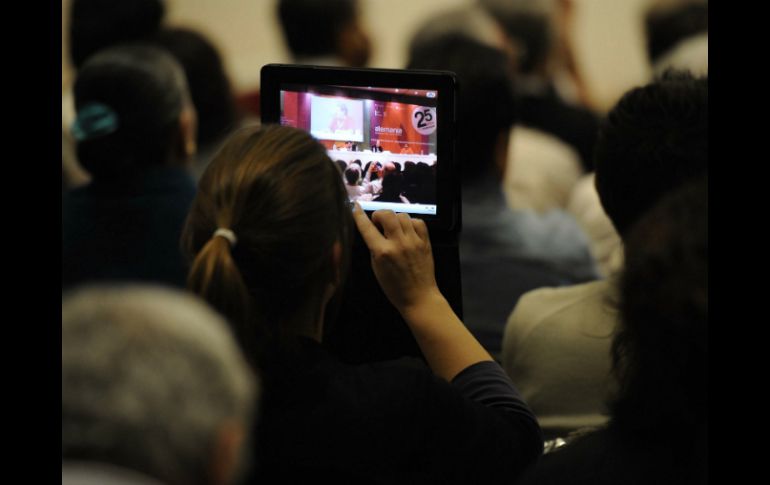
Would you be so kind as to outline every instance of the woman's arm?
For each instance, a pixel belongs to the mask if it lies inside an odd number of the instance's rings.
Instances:
[[[401,213],[397,215],[391,211],[375,211],[371,222],[359,205],[355,205],[354,218],[363,238],[370,250],[374,272],[386,295],[406,321],[433,372],[448,381],[473,364],[494,360],[458,318],[438,288],[435,278],[432,251],[427,228],[423,220],[409,218],[409,214]]]

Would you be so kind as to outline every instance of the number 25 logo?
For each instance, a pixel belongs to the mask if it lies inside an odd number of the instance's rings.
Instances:
[[[412,117],[412,125],[417,132],[423,135],[428,135],[433,133],[436,128],[436,112],[435,108],[427,107],[417,107],[413,110]]]

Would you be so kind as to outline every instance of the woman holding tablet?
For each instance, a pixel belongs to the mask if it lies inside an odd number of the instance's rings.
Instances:
[[[203,175],[182,239],[193,260],[187,285],[228,317],[242,346],[262,376],[264,392],[255,437],[254,483],[309,483],[323,477],[343,477],[351,483],[512,483],[523,469],[536,460],[542,450],[541,432],[533,415],[502,370],[459,321],[436,285],[431,247],[425,222],[388,211],[377,211],[370,218],[358,207],[351,213],[344,184],[324,147],[303,130],[272,125],[241,130],[230,137]],[[382,289],[407,322],[431,368],[401,361],[352,366],[339,361],[323,348],[325,317],[334,313],[335,296],[346,275],[353,231],[357,229],[371,251],[373,268]]]

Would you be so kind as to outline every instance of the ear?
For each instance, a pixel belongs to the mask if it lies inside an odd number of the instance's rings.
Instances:
[[[237,421],[231,420],[226,420],[220,427],[215,439],[211,464],[211,483],[214,485],[226,485],[232,483],[240,464],[243,452],[245,436],[245,432],[243,424]]]
[[[197,114],[192,106],[188,106],[181,111],[179,118],[179,131],[181,147],[181,153],[185,160],[190,160],[197,153],[197,145],[196,141],[197,133]]]

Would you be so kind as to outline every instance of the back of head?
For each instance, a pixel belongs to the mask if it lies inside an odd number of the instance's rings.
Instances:
[[[309,58],[336,55],[339,47],[339,34],[348,26],[357,20],[357,0],[278,0],[277,12],[286,42],[294,58]]]
[[[76,79],[74,90],[77,118],[72,130],[77,140],[77,157],[83,167],[97,179],[121,177],[146,167],[167,163],[174,156],[181,157],[180,117],[185,109],[191,108],[184,72],[171,55],[159,48],[136,44],[111,47],[92,56],[82,67]]]
[[[479,4],[485,8],[501,25],[510,39],[515,43],[517,55],[517,69],[524,74],[534,73],[543,69],[551,55],[555,36],[554,27],[552,23],[555,13],[556,1],[549,0],[479,0]]]
[[[619,396],[613,406],[613,415],[618,425],[637,434],[661,432],[671,440],[671,432],[685,445],[692,436],[682,439],[681,433],[689,433],[705,424],[707,418],[708,316],[708,178],[704,176],[688,183],[666,196],[632,228],[626,242],[626,259],[620,287],[620,329],[613,343],[614,368],[620,379]]]
[[[187,285],[227,316],[235,326],[236,335],[252,361],[259,358],[275,342],[282,342],[292,335],[312,331],[310,327],[316,324],[327,287],[345,274],[346,251],[350,244],[351,218],[346,191],[338,170],[322,145],[302,130],[281,126],[266,126],[261,128],[251,127],[239,130],[226,141],[203,175],[183,233],[184,247],[193,260]],[[233,244],[222,237],[212,237],[217,228],[231,229],[238,240]],[[335,265],[333,255],[335,243],[340,243],[342,250],[342,269]]]
[[[629,228],[667,192],[704,173],[708,165],[708,79],[694,77],[687,73],[670,71],[646,86],[634,89],[625,94],[602,123],[595,149],[595,168],[596,186],[602,206],[620,235],[624,237]]]
[[[92,55],[102,49],[118,44],[141,40],[157,31],[162,23],[165,13],[165,0],[72,0],[70,31],[71,56],[74,67],[79,68]]]
[[[512,73],[508,59],[502,51],[479,42],[461,34],[449,33],[414,45],[407,69],[449,70],[455,73],[459,85],[456,104],[457,122],[456,156],[460,162],[463,183],[469,182],[491,172],[495,166],[495,150],[498,138],[509,131],[515,120],[515,108]]]
[[[423,46],[440,38],[449,35],[464,36],[482,44],[497,48],[504,48],[505,34],[501,26],[487,10],[475,5],[470,5],[444,10],[419,25],[409,43],[409,57],[413,58],[422,50]]]
[[[230,82],[221,57],[216,47],[202,34],[193,30],[182,28],[169,28],[160,30],[151,40],[169,51],[181,65],[184,70],[189,87],[190,95],[198,117],[197,143],[201,145],[216,141],[235,126],[237,114],[235,101]]]
[[[221,478],[212,476],[214,456],[223,426],[236,424],[247,430],[257,396],[257,383],[222,318],[197,299],[177,291],[158,287],[127,286],[123,287],[86,287],[65,296],[62,302],[62,460],[67,461],[85,461],[109,464],[140,472],[170,485],[210,484]]]
[[[665,2],[659,5],[655,5],[648,10],[645,17],[645,23],[647,38],[647,52],[652,64],[656,63],[661,57],[685,39],[699,35],[708,31],[708,3],[704,0],[679,0],[675,2]]]

